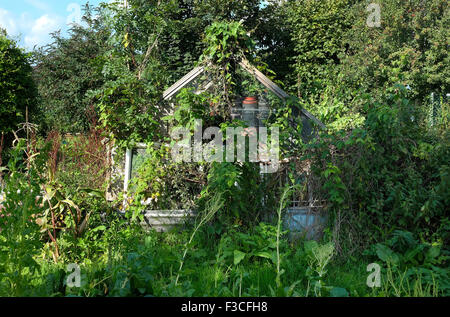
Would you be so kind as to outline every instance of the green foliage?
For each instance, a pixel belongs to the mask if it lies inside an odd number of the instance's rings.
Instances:
[[[235,95],[235,88],[237,87],[236,72],[237,65],[243,57],[252,53],[255,44],[249,36],[240,22],[214,22],[205,29],[205,39],[206,47],[200,59],[203,62],[213,78],[215,78],[210,89],[215,97],[213,101],[214,111],[225,117],[230,114],[231,109]]]
[[[315,114],[327,127],[331,134],[340,131],[346,131],[362,127],[366,118],[364,114],[362,103],[364,103],[364,98],[361,98],[360,90],[352,90],[345,86],[340,84],[343,79],[343,75],[341,73],[336,80],[325,80],[325,87],[322,91],[319,98],[316,94],[306,96],[299,101],[299,105]]]
[[[215,22],[205,30],[205,41],[207,44],[207,48],[205,49],[204,56],[214,62],[220,64],[225,64],[231,60],[238,59],[240,54],[244,53],[248,53],[253,49],[255,44],[247,34],[241,23],[235,22]]]
[[[220,238],[219,246],[220,258],[221,261],[228,265],[241,265],[250,263],[253,260],[268,261],[268,263],[277,264],[277,256],[276,249],[277,245],[276,232],[276,226],[261,222],[258,226],[255,226],[251,232],[239,232],[239,226],[235,225],[226,233]]]
[[[353,22],[348,12],[351,2],[348,0],[326,0],[322,1],[308,0],[294,1],[289,4],[289,21],[292,25],[292,31],[291,35],[295,49],[296,73],[298,77],[297,85],[301,92],[302,96],[321,88],[325,87],[324,81],[327,77],[335,64],[339,63],[339,57],[344,51],[343,37],[346,31]]]
[[[100,122],[107,132],[110,132],[117,140],[117,144],[121,147],[128,144],[132,144],[145,140],[150,141],[156,138],[160,131],[160,124],[157,120],[158,109],[155,104],[148,101],[154,102],[157,97],[151,83],[146,83],[138,79],[135,73],[128,69],[125,58],[113,58],[111,55],[102,72],[107,78],[104,85],[98,90],[92,92],[93,96],[98,100],[99,114],[99,118]]]
[[[166,145],[158,146],[149,142],[146,152],[147,153],[142,163],[137,169],[135,177],[130,181],[128,198],[129,202],[130,212],[135,217],[141,213],[144,209],[177,210],[182,209],[194,209],[196,204],[196,200],[199,196],[206,178],[206,168],[196,163],[177,163],[172,160],[170,150]]]
[[[195,3],[180,1],[151,2],[129,1],[129,7],[125,9],[114,3],[102,5],[102,12],[108,29],[112,30],[108,41],[110,48],[104,55],[105,63],[103,69],[104,85],[99,89],[93,90],[89,95],[95,99],[99,108],[100,120],[104,126],[117,140],[119,146],[130,145],[140,141],[156,141],[163,132],[161,118],[167,115],[166,105],[161,105],[161,93],[168,84],[177,80],[188,71],[199,58],[204,46],[207,46],[204,55],[227,64],[235,51],[242,45],[249,45],[250,40],[240,23],[215,22],[206,30],[206,45],[198,40],[210,21],[210,12],[205,11],[206,8],[213,8],[214,1]],[[230,83],[229,66],[222,69],[224,72],[221,78]],[[228,16],[231,12],[216,12],[219,16]],[[230,6],[235,9],[243,10],[235,2]],[[220,8],[229,7],[228,2]],[[228,96],[225,103],[229,103]]]
[[[309,134],[307,138],[303,130],[303,123],[302,116],[300,114],[300,107],[298,98],[291,97],[282,104],[276,101],[272,101],[273,105],[272,115],[268,119],[266,124],[270,127],[277,127],[279,130],[279,138],[281,157],[286,158],[300,156],[304,149],[304,144],[310,136]]]
[[[443,187],[447,182],[447,174],[449,154],[448,138],[440,136],[426,128],[423,122],[423,109],[419,104],[410,102],[405,95],[407,90],[397,86],[398,93],[386,96],[381,102],[367,102],[368,115],[363,129],[356,129],[349,133],[341,133],[336,136],[324,136],[318,143],[308,146],[310,154],[320,163],[313,168],[321,175],[323,187],[337,217],[342,213],[347,213],[347,224],[343,230],[348,230],[353,227],[353,235],[356,240],[351,243],[354,248],[359,243],[370,243],[383,238],[395,229],[409,230],[429,238],[433,236],[448,239],[448,224],[446,211],[448,207],[447,194]]]
[[[0,204],[0,294],[24,296],[434,296],[448,296],[449,190],[448,77],[448,7],[444,0],[381,1],[381,28],[367,27],[366,1],[338,0],[269,1],[263,5],[258,0],[157,1],[128,0],[128,7],[118,6],[119,1],[101,5],[95,20],[88,9],[84,16],[91,29],[74,26],[68,40],[55,35],[55,43],[37,53],[34,74],[41,98],[40,117],[45,129],[53,127],[66,131],[88,131],[86,107],[93,104],[104,130],[92,129],[88,135],[75,137],[61,147],[59,135],[50,134],[53,144],[37,145],[34,139],[19,140],[11,152],[5,179],[6,200]],[[281,159],[290,159],[285,173],[261,176],[257,163],[175,163],[171,160],[166,136],[168,126],[194,128],[195,120],[202,119],[205,126],[242,126],[242,122],[226,120],[236,96],[265,95],[273,107],[266,126],[280,128]],[[23,117],[24,106],[33,107],[33,91],[26,57],[6,36],[0,36],[0,92],[6,105],[0,108],[3,132],[11,131]],[[280,194],[279,186],[286,182],[322,200],[331,219],[324,241],[288,242],[282,227],[282,216],[290,195],[290,187]],[[132,148],[138,142],[147,142],[149,151],[134,162],[133,180],[129,187],[126,218],[112,213],[113,205],[104,201],[104,177],[108,168],[103,131],[120,148]],[[196,223],[167,233],[146,232],[134,221],[147,209],[196,209],[199,215]],[[185,88],[177,96],[175,110],[162,100],[162,91],[192,68],[199,61],[213,81],[208,93],[196,94]],[[297,98],[278,100],[236,66],[244,56]],[[382,261],[382,288],[368,289],[366,263]],[[80,288],[67,286],[65,265],[76,262],[81,266],[82,280]],[[326,123],[328,131],[304,135],[314,128],[299,113],[302,106]],[[428,102],[432,91],[439,102]]]
[[[261,8],[259,12],[260,16],[259,19],[265,23],[259,23],[251,34],[252,38],[254,38],[257,44],[258,55],[265,64],[269,65],[275,76],[271,79],[275,80],[276,84],[288,92],[295,93],[295,88],[293,84],[297,79],[293,77],[295,66],[292,60],[295,55],[295,46],[296,42],[293,38],[292,34],[295,24],[292,24],[289,18],[291,13],[290,4],[287,2],[281,3],[278,1],[266,1],[267,5]]]
[[[8,163],[8,169],[9,173],[4,177],[5,185],[4,190],[6,195],[5,199],[0,205],[0,294],[12,296],[24,296],[27,292],[27,284],[31,282],[33,275],[37,273],[39,267],[35,257],[39,254],[43,244],[39,240],[39,228],[35,220],[37,216],[42,210],[36,197],[40,191],[40,178],[36,171],[32,170],[27,173],[22,173],[26,166],[22,158],[23,152],[26,147],[24,140],[20,140],[17,146],[12,150],[11,157]]]
[[[100,14],[104,17],[107,27],[111,32],[107,42],[109,46],[103,56],[105,60],[102,71],[104,84],[99,88],[89,92],[89,96],[95,99],[100,115],[100,121],[106,129],[117,141],[119,147],[127,146],[144,141],[155,141],[161,132],[161,119],[165,111],[158,104],[161,99],[161,93],[168,78],[164,65],[164,61],[158,58],[162,33],[170,30],[172,25],[169,14],[175,7],[174,1],[166,1],[162,3],[135,1],[129,1],[129,8],[119,7],[117,3],[103,4]]]
[[[447,48],[449,9],[444,0],[434,0],[430,2],[389,0],[380,1],[381,13],[381,27],[370,27],[366,24],[369,13],[366,9],[369,3],[362,1],[312,1],[306,0],[287,3],[292,42],[294,46],[295,72],[296,78],[291,79],[297,89],[296,94],[302,98],[301,105],[315,114],[333,131],[354,129],[362,127],[368,110],[364,95],[377,100],[388,91],[393,93],[392,87],[399,84],[410,88],[410,99],[419,102],[427,101],[431,92],[445,95],[448,91],[448,59]]]
[[[213,219],[214,215],[223,207],[223,202],[220,194],[216,194],[211,200],[209,204],[205,210],[200,216],[200,220],[196,224],[191,235],[189,240],[186,244],[182,259],[181,259],[179,268],[177,276],[175,281],[175,285],[178,285],[178,282],[181,270],[182,270],[185,259],[190,246],[198,230],[204,225]]]
[[[367,15],[365,2],[356,3],[352,10],[352,17],[354,24],[350,31],[345,34],[345,41],[348,46],[348,54],[341,60],[343,65],[339,69],[343,81],[366,92],[371,91],[375,95],[396,84],[410,85],[413,96],[421,100],[427,97],[430,92],[435,91],[445,93],[449,91],[448,73],[449,67],[446,43],[448,37],[449,9],[446,1],[438,0],[423,2],[416,0],[411,1],[389,0],[380,1],[381,11],[381,28],[371,28],[366,26]]]
[[[211,113],[209,112],[212,102],[208,101],[211,97],[210,95],[204,92],[200,94],[195,94],[193,89],[184,88],[176,95],[176,107],[173,114],[162,118],[176,127],[182,127],[187,129],[193,134],[195,127],[195,120],[202,120],[202,125],[209,125],[211,120]]]
[[[200,199],[198,203],[199,207],[203,208],[213,195],[220,194],[225,203],[222,212],[219,216],[224,223],[235,224],[242,223],[247,225],[255,222],[262,208],[261,204],[263,192],[263,188],[257,176],[259,176],[259,166],[251,163],[229,163],[225,162],[221,163],[217,162],[213,162],[208,172],[207,181],[207,186],[202,190]]]
[[[373,246],[368,253],[373,254],[375,253],[379,260],[383,261],[386,271],[383,283],[387,283],[388,287],[382,287],[382,291],[385,296],[392,294],[396,296],[423,296],[427,294],[435,296],[439,295],[444,296],[448,296],[450,289],[450,279],[448,267],[449,251],[439,242],[429,243],[417,241],[412,232],[402,231],[394,231],[391,238],[384,243],[379,243]]]
[[[85,94],[90,90],[96,89],[103,84],[102,68],[105,62],[103,55],[108,48],[105,44],[110,32],[101,17],[94,18],[95,10],[87,4],[83,18],[86,27],[75,24],[70,29],[68,38],[64,38],[58,33],[52,34],[54,42],[34,52],[34,67],[33,76],[39,92],[39,112],[41,127],[41,132],[48,132],[53,129],[66,133],[88,132],[90,125],[89,110],[94,100]]]
[[[315,240],[305,242],[304,247],[307,260],[309,266],[307,270],[306,275],[308,277],[309,281],[313,283],[314,288],[314,294],[317,296],[321,296],[322,289],[327,289],[332,292],[331,296],[342,296],[343,291],[335,288],[325,287],[322,280],[324,276],[327,272],[326,267],[332,258],[334,254],[334,246],[331,242],[323,245],[319,245]]]
[[[13,40],[9,39],[4,31],[0,28],[0,98],[1,102],[0,111],[0,133],[15,131],[18,123],[25,122],[26,116],[26,107],[31,115],[34,114],[36,103],[36,89],[32,77],[32,70],[29,60],[30,56],[22,51]]]

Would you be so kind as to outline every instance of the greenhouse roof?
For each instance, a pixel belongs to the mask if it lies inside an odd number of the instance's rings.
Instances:
[[[290,96],[266,76],[262,73],[247,60],[244,59],[239,62],[240,66],[250,74],[264,86],[278,97],[284,100]],[[196,67],[188,73],[166,90],[163,94],[163,100],[169,100],[179,92],[183,88],[194,80],[205,71],[205,67]],[[323,123],[309,112],[302,108],[301,111],[304,116],[310,119],[320,126],[321,128],[325,129],[326,127]]]

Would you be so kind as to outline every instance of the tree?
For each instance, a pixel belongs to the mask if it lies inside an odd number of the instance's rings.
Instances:
[[[107,61],[104,68],[105,82],[102,88],[95,91],[101,114],[101,121],[121,140],[138,141],[150,140],[153,132],[162,125],[158,122],[164,109],[158,104],[163,91],[193,68],[205,48],[205,43],[201,40],[205,35],[205,29],[215,21],[239,21],[253,34],[264,24],[266,15],[262,14],[261,0],[214,0],[200,1],[186,0],[156,1],[129,0],[126,8],[120,0],[102,5],[102,11],[109,26],[113,31],[108,41],[112,49],[105,53]],[[267,38],[259,32],[258,38]],[[269,37],[274,38],[275,32]]]
[[[380,2],[381,23],[380,27],[368,27],[366,23],[368,13],[365,9],[367,5],[364,1],[353,6],[351,15],[354,23],[351,29],[345,34],[344,39],[348,49],[345,55],[341,59],[341,65],[338,71],[342,74],[343,84],[350,88],[357,88],[362,92],[370,92],[378,95],[396,84],[400,84],[411,87],[410,93],[413,97],[420,100],[428,98],[431,91],[444,94],[449,92],[450,84],[449,78],[450,70],[448,51],[448,44],[450,20],[450,9],[446,0],[432,0],[428,1],[418,0],[403,1],[399,0],[384,0]]]
[[[112,31],[107,41],[109,48],[104,54],[105,62],[102,72],[104,82],[102,86],[89,93],[95,99],[100,115],[100,122],[118,141],[119,146],[130,143],[154,139],[155,135],[163,126],[158,119],[163,111],[159,104],[162,93],[170,78],[161,49],[164,33],[172,29],[173,25],[169,16],[176,11],[176,1],[169,1],[165,2],[132,0],[126,8],[118,1],[107,4],[102,4],[101,12],[106,24]]]
[[[53,34],[53,43],[35,52],[34,78],[37,84],[40,99],[39,110],[44,131],[56,129],[62,132],[69,132],[73,133],[86,131],[89,127],[87,112],[93,101],[86,95],[87,91],[100,87],[103,83],[102,69],[105,62],[103,54],[107,49],[106,41],[109,35],[100,16],[94,18],[92,7],[86,5],[83,20],[88,26],[72,25],[69,38],[63,38],[58,32]]]
[[[295,42],[293,39],[293,26],[290,22],[289,18],[290,14],[290,6],[286,3],[281,3],[275,0],[271,0],[266,6],[261,9],[257,27],[251,36],[256,40],[258,54],[261,58],[275,74],[275,79],[279,85],[283,87],[287,92],[295,93],[295,85],[297,81],[295,74],[295,66],[294,62],[295,52]]]
[[[34,113],[36,102],[36,91],[32,76],[32,68],[29,62],[29,55],[25,53],[17,46],[16,42],[8,38],[6,32],[0,29],[0,132],[2,135],[16,129],[18,123],[25,121],[27,107],[30,115]]]
[[[343,36],[350,27],[353,21],[349,19],[348,12],[352,2],[351,0],[324,0],[320,1],[312,0],[302,0],[289,2],[289,21],[292,26],[292,40],[295,46],[295,64],[297,79],[297,86],[299,90],[299,95],[308,91],[315,87],[319,90],[323,88],[324,83],[334,66],[339,63],[339,58],[345,47],[343,40]]]
[[[331,130],[350,129],[359,126],[363,123],[368,111],[366,97],[376,100],[387,92],[396,93],[396,85],[400,84],[409,88],[409,98],[414,99],[417,105],[427,102],[431,92],[445,96],[449,90],[449,79],[448,34],[450,19],[450,11],[447,1],[441,0],[422,1],[383,0],[377,2],[380,9],[380,25],[371,25],[367,23],[371,13],[367,1],[355,0],[300,0],[287,2],[291,37],[294,48],[296,86],[304,107],[315,113]],[[423,108],[423,114],[428,109]]]

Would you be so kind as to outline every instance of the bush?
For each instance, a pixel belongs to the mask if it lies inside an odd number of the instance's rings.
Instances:
[[[36,89],[32,77],[32,69],[29,62],[29,56],[19,49],[14,41],[7,38],[6,34],[0,28],[0,99],[2,102],[0,109],[0,134],[16,130],[18,123],[25,121],[27,107],[31,117],[35,108],[36,94]]]
[[[448,267],[448,261],[450,258],[450,251],[444,247],[441,242],[427,243],[417,241],[412,232],[400,231],[395,231],[390,239],[384,243],[379,243],[371,247],[366,254],[376,255],[383,263],[384,268],[382,282],[382,287],[380,293],[384,296],[449,296],[450,292],[450,279]]]
[[[382,102],[366,105],[369,110],[364,127],[348,133],[340,133],[333,135],[324,135],[320,141],[309,146],[308,154],[318,162],[314,165],[315,173],[321,176],[324,193],[331,203],[331,211],[336,223],[343,222],[340,227],[334,228],[338,251],[343,247],[349,252],[363,249],[374,242],[386,239],[387,235],[395,229],[406,230],[430,239],[448,239],[448,213],[449,205],[447,190],[443,188],[448,182],[448,168],[450,153],[449,138],[428,129],[423,120],[424,116],[422,109],[405,97],[406,90],[399,86],[397,93],[385,97]]]

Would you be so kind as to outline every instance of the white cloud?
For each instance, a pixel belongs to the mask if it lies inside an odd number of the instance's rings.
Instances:
[[[31,48],[36,45],[37,46],[41,46],[49,43],[51,38],[50,33],[62,28],[64,21],[61,17],[57,16],[52,16],[45,14],[34,21],[32,25],[31,29],[25,36],[24,41],[26,47]]]
[[[35,46],[42,46],[48,44],[51,38],[50,33],[57,31],[57,30],[65,28],[65,19],[61,16],[50,14],[46,14],[42,15],[36,19],[34,19],[27,13],[22,13],[19,17],[6,10],[0,8],[0,27],[5,28],[8,34],[13,37],[18,39],[19,43],[22,43],[27,49],[31,49]]]
[[[17,32],[17,25],[15,20],[10,12],[1,8],[0,9],[0,27],[5,28],[9,35],[10,34],[16,34]]]
[[[46,3],[43,2],[38,0],[26,0],[26,3],[30,4],[32,6],[37,9],[47,12],[51,11],[51,6]]]

